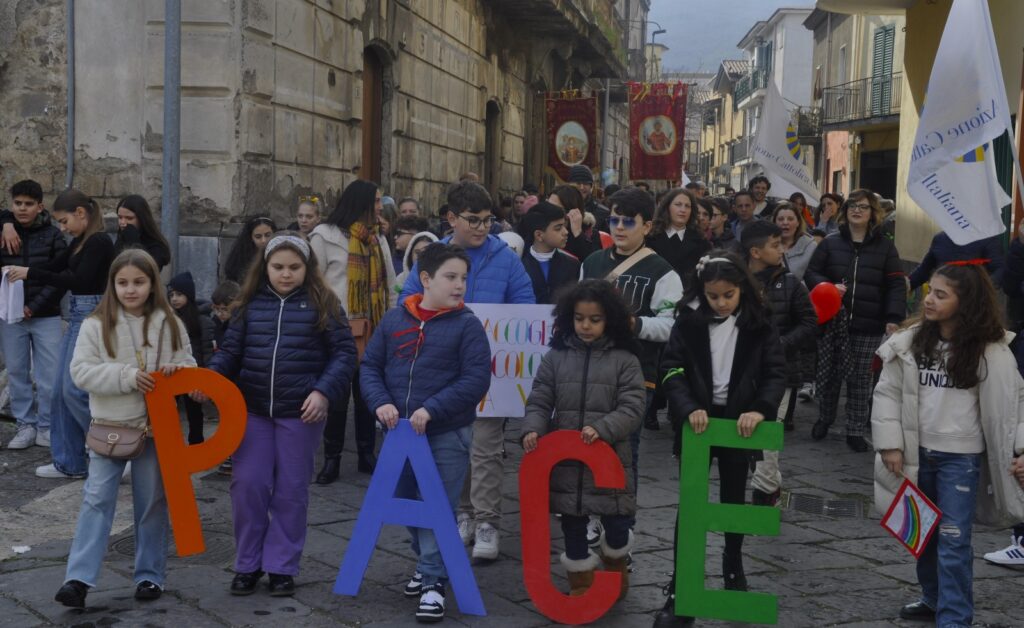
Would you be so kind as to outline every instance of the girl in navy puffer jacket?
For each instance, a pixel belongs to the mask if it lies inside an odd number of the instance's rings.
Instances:
[[[274,235],[263,251],[264,263],[252,266],[239,299],[240,305],[225,334],[224,342],[207,367],[233,380],[241,390],[249,413],[244,439],[233,456],[231,493],[237,552],[231,594],[250,595],[265,571],[269,574],[270,595],[292,595],[305,538],[309,483],[313,470],[314,454],[322,436],[328,406],[347,394],[356,365],[355,345],[339,299],[326,285],[307,241],[298,234],[287,232]]]

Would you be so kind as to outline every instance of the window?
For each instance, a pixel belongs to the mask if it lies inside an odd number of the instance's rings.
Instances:
[[[889,115],[892,95],[892,73],[895,30],[891,25],[878,28],[874,33],[871,88],[871,108],[873,116],[880,116]]]
[[[837,70],[836,79],[836,84],[842,84],[847,82],[847,45],[842,45],[839,49]]]

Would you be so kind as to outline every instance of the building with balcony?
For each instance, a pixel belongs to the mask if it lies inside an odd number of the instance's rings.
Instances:
[[[851,189],[866,187],[889,199],[896,197],[897,157],[905,39],[905,18],[901,15],[875,15],[835,13],[816,8],[803,23],[813,34],[813,93],[815,104],[822,110],[823,153],[825,158],[818,171],[821,190],[846,195]]]
[[[742,50],[749,65],[748,71],[736,82],[733,94],[733,104],[739,111],[745,111],[743,135],[745,143],[756,134],[767,86],[773,82],[790,105],[805,107],[811,105],[810,63],[813,37],[801,25],[810,13],[809,9],[779,8],[767,19],[755,23],[736,46]],[[736,161],[732,162],[741,168],[738,187],[745,186],[748,180],[763,171],[745,148],[735,148]],[[805,159],[813,161],[816,153],[812,148],[805,152]]]
[[[244,218],[263,214],[288,225],[298,197],[316,192],[331,207],[344,187],[356,177],[376,180],[390,196],[416,196],[432,211],[440,206],[446,186],[464,172],[475,171],[494,194],[509,194],[527,182],[549,180],[543,92],[571,87],[581,89],[643,76],[643,36],[648,0],[208,0],[181,3],[181,233],[194,263],[216,269],[220,238],[233,238]],[[66,139],[74,157],[72,182],[111,211],[116,198],[131,193],[142,193],[160,211],[163,125],[164,3],[129,0],[72,3],[73,15],[65,15],[64,3],[0,0],[0,44],[5,88],[0,92],[0,125],[6,132],[0,147],[0,178],[6,186],[26,176],[41,179],[48,198],[65,187]],[[626,137],[625,102],[601,111],[611,138]],[[74,62],[68,67],[67,24],[74,23]],[[67,84],[75,75],[74,110],[67,112]]]
[[[750,63],[746,60],[723,60],[706,90],[701,93],[702,125],[698,174],[706,181],[710,191],[716,194],[724,192],[727,186],[738,190],[742,185],[743,170],[734,159],[739,151],[742,155],[741,159],[747,158],[743,148],[734,148],[742,143],[745,148],[747,141],[744,131],[747,112],[736,107],[734,103],[735,84],[750,72]]]
[[[902,50],[893,50],[894,75],[898,66],[902,70],[898,81],[894,80],[892,91],[900,91],[886,103],[884,88],[880,94],[882,102],[890,107],[898,106],[895,201],[897,214],[896,245],[904,261],[913,263],[923,257],[938,227],[914,202],[907,193],[907,178],[919,117],[935,56],[953,0],[818,0],[817,8],[828,12],[877,18],[884,17],[900,17],[905,25],[905,40]],[[1024,33],[1018,26],[1024,22],[1024,3],[1013,0],[988,0],[1002,72],[1011,111],[1016,110],[1014,121],[1018,125],[1022,114],[1020,95],[1022,88]],[[1013,187],[1013,168],[1009,136],[994,141],[993,150],[997,175],[1006,192],[1019,199]],[[1003,209],[1009,235],[1020,219],[1020,203],[1017,199],[1015,215],[1011,216],[1009,207]],[[860,109],[873,112],[872,105],[864,104]]]

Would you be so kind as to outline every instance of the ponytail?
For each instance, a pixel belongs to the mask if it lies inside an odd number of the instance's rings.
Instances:
[[[80,250],[88,238],[97,233],[102,233],[105,229],[103,215],[97,202],[86,194],[74,188],[70,188],[63,191],[54,201],[53,212],[73,213],[80,207],[84,209],[88,217],[87,227],[76,250]]]

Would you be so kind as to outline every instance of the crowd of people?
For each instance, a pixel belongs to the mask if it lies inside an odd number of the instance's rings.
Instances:
[[[675,455],[687,431],[702,434],[711,418],[735,419],[738,434],[749,438],[763,421],[778,421],[793,431],[796,403],[818,400],[818,418],[808,431],[821,441],[836,421],[841,388],[846,383],[845,445],[855,453],[875,451],[876,499],[884,510],[906,476],[943,510],[943,525],[917,565],[922,597],[898,611],[903,618],[936,620],[942,626],[971,625],[971,530],[975,515],[1024,518],[1023,342],[1014,341],[995,295],[997,284],[1014,299],[1024,291],[1024,232],[1013,240],[1006,258],[998,241],[959,247],[940,235],[909,280],[891,236],[892,218],[884,200],[869,190],[824,194],[813,208],[803,195],[772,199],[769,179],[755,176],[746,189],[711,197],[699,182],[653,195],[645,185],[596,187],[590,169],[576,165],[565,183],[543,194],[533,184],[497,204],[472,172],[450,186],[441,209],[429,214],[417,198],[388,198],[374,182],[353,181],[325,216],[321,197],[301,197],[287,230],[265,216],[247,219],[231,248],[218,286],[206,299],[186,269],[162,285],[161,271],[173,257],[144,197],[131,195],[118,202],[116,238],[105,233],[103,209],[82,191],[67,189],[46,210],[41,185],[28,179],[12,186],[10,209],[0,213],[4,283],[23,281],[24,315],[0,323],[0,333],[17,431],[7,448],[50,447],[52,462],[35,470],[41,478],[85,479],[81,511],[57,602],[81,608],[101,569],[121,480],[131,478],[136,534],[135,599],[154,600],[163,593],[168,536],[167,507],[143,395],[159,385],[150,373],[203,365],[237,384],[249,412],[244,439],[220,471],[229,474],[236,552],[231,594],[252,595],[265,574],[270,596],[292,595],[305,541],[309,483],[329,484],[339,480],[349,406],[353,404],[358,472],[373,473],[377,435],[405,420],[429,441],[461,538],[478,561],[499,559],[505,432],[517,423],[476,416],[476,405],[488,390],[490,351],[482,325],[465,303],[551,304],[554,320],[551,349],[539,366],[517,437],[527,453],[551,430],[578,430],[583,443],[608,442],[628,472],[624,489],[598,489],[588,468],[576,463],[559,465],[551,476],[551,510],[561,521],[570,596],[586,593],[598,568],[621,573],[620,599],[627,594],[636,521],[640,430],[672,429]],[[775,506],[784,487],[777,452],[715,448],[723,503],[744,504],[751,469],[751,504]],[[447,574],[432,530],[410,529],[417,566],[403,592],[419,601],[415,619],[433,623],[444,618]],[[746,591],[741,534],[726,532],[721,571],[725,589]],[[188,443],[204,442],[204,394],[198,391],[182,398]],[[810,296],[818,285],[833,286],[842,298],[839,313],[824,322]],[[993,563],[1024,566],[1024,526],[1016,527],[1010,547],[985,555]],[[690,626],[694,619],[675,615],[672,583],[654,626]],[[919,312],[908,318],[909,290],[929,283]],[[399,483],[400,498],[420,496],[408,466]],[[113,433],[122,445],[104,448],[104,435]],[[314,469],[315,453],[323,445],[323,466]],[[667,407],[668,427],[660,424],[658,411]]]

